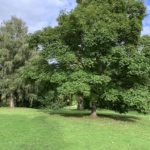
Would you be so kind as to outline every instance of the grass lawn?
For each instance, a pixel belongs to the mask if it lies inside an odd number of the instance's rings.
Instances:
[[[55,112],[46,113],[39,110],[31,109],[20,109],[22,108],[14,109],[0,108],[0,150],[150,150],[150,116],[139,115],[132,113],[125,115],[120,115],[116,113],[109,111],[100,111],[98,119],[92,119],[87,116],[90,113],[87,111],[80,112],[73,110],[64,110]]]

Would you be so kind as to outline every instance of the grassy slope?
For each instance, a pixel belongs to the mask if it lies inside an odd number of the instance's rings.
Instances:
[[[146,116],[133,114],[124,116],[125,115],[118,115],[112,112],[102,111],[99,118],[94,120],[87,117],[88,112],[80,113],[72,110],[67,110],[55,113],[48,114],[32,109],[5,109],[1,108],[0,111],[0,149],[3,150],[109,150],[150,150],[150,116]]]

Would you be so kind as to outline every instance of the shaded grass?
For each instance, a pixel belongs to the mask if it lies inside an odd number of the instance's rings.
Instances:
[[[99,117],[96,119],[100,118],[107,119],[105,118],[116,120],[121,121],[136,122],[134,121],[141,119],[137,116],[133,115],[120,114],[113,112],[104,110],[102,111],[98,111],[97,116]],[[79,110],[81,111],[74,109],[64,109],[60,110],[51,110],[50,113],[52,115],[59,115],[65,117],[82,118],[89,117],[90,115],[90,111],[86,110]]]
[[[132,113],[125,115],[121,115],[114,112],[108,111],[103,110],[98,112],[99,116],[98,118],[94,120],[88,117],[90,112],[86,111],[66,110],[52,111],[45,113],[39,110],[31,109],[0,109],[0,149],[3,150],[109,150],[150,150],[150,135],[149,137],[150,130],[150,116],[139,115]]]

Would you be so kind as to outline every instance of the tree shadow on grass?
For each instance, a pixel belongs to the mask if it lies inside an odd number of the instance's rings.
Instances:
[[[135,116],[123,114],[109,114],[102,113],[98,114],[98,116],[99,118],[110,119],[118,121],[129,122],[137,122],[135,121],[140,120],[140,118]]]
[[[116,121],[131,122],[137,122],[135,121],[140,120],[140,118],[136,116],[127,114],[122,114],[111,112],[113,113],[98,112],[97,117],[99,119],[111,119]],[[81,118],[90,118],[90,111],[85,110],[81,111],[75,110],[61,110],[57,111],[50,111],[50,114],[53,115],[59,115],[64,117]]]

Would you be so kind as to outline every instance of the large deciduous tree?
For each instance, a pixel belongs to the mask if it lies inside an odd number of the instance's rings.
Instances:
[[[139,43],[142,26],[142,21],[145,15],[145,8],[143,2],[140,0],[97,0],[77,0],[78,6],[70,13],[62,12],[58,19],[58,26],[54,28],[49,28],[33,38],[33,44],[37,44],[36,40],[40,40],[40,45],[43,49],[41,53],[44,59],[49,61],[49,65],[51,69],[48,79],[50,83],[53,83],[56,94],[60,100],[61,99],[75,95],[79,102],[87,100],[90,100],[92,111],[91,115],[95,117],[96,115],[96,106],[112,109],[118,111],[121,113],[128,111],[130,108],[144,113],[149,111],[149,90],[147,85],[147,81],[150,67],[148,59],[146,59],[145,55],[139,47]]]

